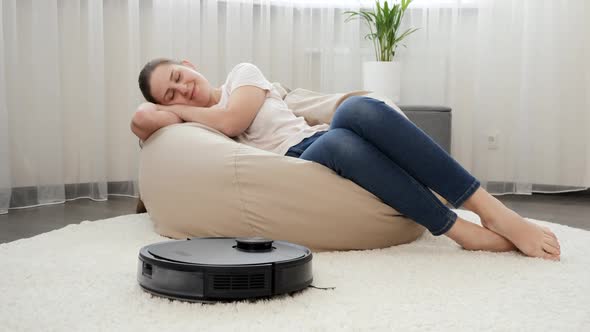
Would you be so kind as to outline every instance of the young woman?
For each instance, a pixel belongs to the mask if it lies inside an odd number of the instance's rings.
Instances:
[[[132,120],[131,130],[143,141],[161,127],[180,122],[198,122],[218,130],[242,143],[273,152],[316,162],[328,167],[371,192],[399,212],[424,226],[435,236],[446,235],[467,250],[506,251],[519,250],[526,255],[553,260],[560,260],[560,244],[552,231],[524,219],[480,187],[480,183],[428,136],[411,122],[383,102],[367,97],[350,97],[338,106],[330,125],[309,126],[302,117],[296,117],[288,108],[276,90],[255,65],[244,63],[235,66],[221,87],[213,87],[194,65],[187,61],[178,62],[168,59],[156,59],[146,64],[139,76],[139,87],[148,102],[140,105]],[[433,195],[429,188],[438,193],[456,208],[464,207],[480,216],[483,227],[460,218]]]

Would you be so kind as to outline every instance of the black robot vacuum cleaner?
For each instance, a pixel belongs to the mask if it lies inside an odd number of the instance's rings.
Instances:
[[[222,301],[231,301],[264,298],[299,291],[309,286],[312,282],[312,252],[306,247],[283,241],[275,241],[259,237],[247,238],[215,237],[205,237],[161,242],[146,246],[140,249],[137,276],[140,286],[146,291],[158,296],[185,301],[211,303]]]

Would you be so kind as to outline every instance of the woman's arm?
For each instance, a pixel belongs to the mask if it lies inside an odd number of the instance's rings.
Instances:
[[[229,137],[236,137],[246,130],[251,124],[265,101],[266,97],[266,90],[260,88],[255,86],[240,86],[230,95],[227,108],[206,108],[182,105],[173,105],[167,106],[157,105],[158,110],[170,112],[175,114],[185,121],[190,122],[198,122],[218,130]]]
[[[157,113],[168,113],[177,116],[178,118],[187,122],[195,122],[200,123],[217,130],[228,136],[232,133],[229,127],[229,120],[230,116],[226,110],[222,108],[216,108],[212,107],[208,108],[184,105],[157,105],[158,111]]]
[[[132,132],[139,138],[144,141],[156,131],[161,128],[172,124],[185,122],[174,113],[166,112],[157,112],[155,104],[147,103],[143,103],[138,108],[132,119],[130,126]]]

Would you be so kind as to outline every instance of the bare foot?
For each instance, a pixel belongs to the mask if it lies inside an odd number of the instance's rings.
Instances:
[[[527,256],[535,257],[539,257],[556,261],[560,260],[560,246],[556,236],[547,227],[543,227],[526,220],[517,213],[503,205],[495,211],[495,213],[485,218],[481,218],[481,222],[484,227],[503,236],[515,244],[518,249]]]
[[[496,252],[514,251],[518,249],[512,242],[500,235],[490,230],[460,218],[457,218],[454,226],[445,234],[462,246],[465,250],[482,250]]]

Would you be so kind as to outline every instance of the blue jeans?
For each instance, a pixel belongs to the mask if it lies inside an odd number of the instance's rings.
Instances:
[[[328,131],[319,132],[290,148],[286,155],[316,162],[330,168],[341,176],[351,180],[379,198],[386,204],[425,227],[435,236],[445,234],[456,221],[457,215],[439,200],[429,189],[430,188],[448,201],[453,207],[458,208],[479,188],[480,182],[468,172],[433,140],[413,123],[383,102],[372,98],[355,96],[348,98],[337,108]]]

